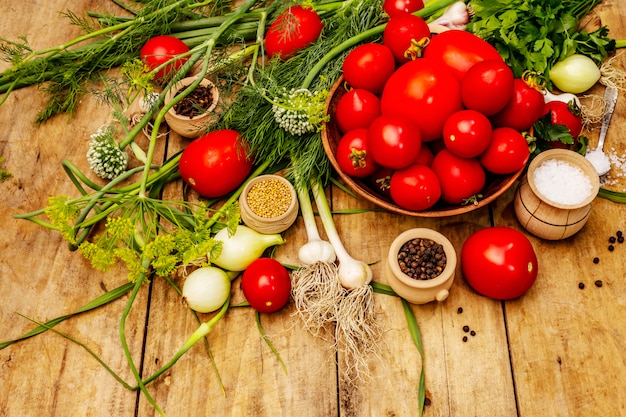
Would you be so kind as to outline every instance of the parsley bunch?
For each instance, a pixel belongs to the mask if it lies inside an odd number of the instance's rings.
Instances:
[[[604,26],[590,33],[579,28],[580,20],[603,0],[471,0],[469,4],[475,14],[468,27],[470,31],[495,46],[517,77],[527,70],[539,72],[546,78],[547,86],[551,86],[549,75],[550,68],[556,63],[573,54],[581,54],[590,57],[599,65],[610,53],[615,51],[615,41],[608,38],[608,28]]]

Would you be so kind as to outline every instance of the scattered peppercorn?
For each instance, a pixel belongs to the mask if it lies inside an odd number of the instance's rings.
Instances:
[[[596,264],[598,264],[600,260],[598,257],[594,257],[593,259],[593,263]]]
[[[476,333],[473,329],[470,333],[471,336],[476,336]]]
[[[602,287],[603,283],[602,280],[596,280],[594,283],[596,287]]]
[[[470,329],[469,326],[465,325],[464,327],[463,325],[463,331],[467,333],[467,331],[468,333]]]
[[[427,406],[431,404],[431,402],[430,398],[426,397],[424,399],[424,406]]]
[[[584,289],[585,288],[585,284],[581,282],[578,284],[578,288],[580,289]]]
[[[615,247],[613,245],[609,245],[608,248],[608,250],[612,252],[613,250],[614,252]]]
[[[617,242],[620,243],[624,243],[624,236],[620,236],[617,238]]]
[[[427,280],[435,278],[444,270],[447,260],[445,252],[442,245],[430,239],[415,238],[405,243],[400,249],[397,257],[399,266],[402,272],[413,279],[423,280]]]
[[[463,342],[467,342],[468,341],[468,337],[466,336],[465,336],[462,338]]]
[[[461,314],[463,313],[463,309],[462,307],[458,307],[457,312],[457,314]]]
[[[608,241],[612,244],[616,242],[616,238],[615,236],[611,236]]]
[[[623,232],[620,230],[616,232],[617,237],[621,237],[623,236]]]

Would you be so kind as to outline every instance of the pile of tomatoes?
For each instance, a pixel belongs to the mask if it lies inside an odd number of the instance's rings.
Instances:
[[[452,29],[434,35],[423,19],[410,13],[398,13],[391,17],[384,31],[381,43],[360,44],[348,54],[343,63],[343,78],[347,91],[339,100],[332,116],[341,133],[335,157],[341,170],[348,175],[365,180],[404,209],[419,211],[426,210],[438,203],[452,205],[464,204],[478,197],[490,176],[511,174],[523,168],[531,155],[524,133],[545,113],[543,92],[528,79],[516,78],[495,48],[470,32]]]

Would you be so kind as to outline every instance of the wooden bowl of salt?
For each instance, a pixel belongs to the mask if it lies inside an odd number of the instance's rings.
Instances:
[[[548,240],[560,240],[570,237],[582,229],[586,223],[591,213],[591,203],[597,195],[599,190],[599,177],[593,165],[583,156],[573,151],[561,149],[553,149],[541,153],[533,159],[529,165],[526,176],[522,178],[515,194],[514,207],[517,218],[526,230],[536,236]]]

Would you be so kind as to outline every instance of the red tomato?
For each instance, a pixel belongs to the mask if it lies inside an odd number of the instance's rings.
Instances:
[[[424,4],[423,0],[384,0],[383,5],[383,10],[391,17],[400,14],[407,13],[411,13],[415,12],[424,8]]]
[[[389,47],[397,63],[402,64],[421,56],[423,47],[427,42],[422,41],[430,39],[431,35],[430,29],[424,19],[418,16],[408,13],[403,13],[390,18],[384,30],[382,40],[383,44]],[[421,47],[418,44],[423,43]]]
[[[461,204],[466,200],[480,193],[484,186],[486,179],[486,175],[483,168],[478,160],[474,158],[470,159],[457,157],[449,151],[445,149],[439,152],[435,157],[431,166],[439,179],[441,184],[442,194],[442,199],[446,202],[453,205]]]
[[[485,169],[491,173],[504,175],[516,172],[523,168],[530,158],[530,154],[527,141],[521,133],[514,129],[506,127],[502,127],[493,129],[491,142],[485,152],[479,158],[480,162]]]
[[[488,116],[493,115],[502,110],[511,98],[513,91],[514,74],[508,65],[501,60],[486,60],[477,63],[470,67],[465,74],[461,82],[461,96],[463,103],[466,108],[478,111]]]
[[[431,149],[427,146],[426,145],[422,145],[419,153],[415,160],[415,163],[428,166],[430,167],[434,158],[434,154]]]
[[[375,119],[381,115],[380,100],[376,95],[364,89],[352,89],[342,96],[337,104],[335,111],[335,115],[336,121],[340,130],[345,133],[358,128],[367,128]]]
[[[471,235],[464,243],[460,256],[462,273],[468,283],[474,290],[483,295],[498,300],[508,300],[520,297],[530,289],[536,280],[538,272],[538,264],[536,254],[531,243],[525,235],[514,229],[506,227],[490,227],[479,231]]]
[[[551,101],[545,104],[543,115],[550,113],[550,119],[553,124],[565,125],[574,139],[578,138],[582,130],[582,120],[580,116],[580,109],[573,108],[566,103],[559,101]]]
[[[348,131],[339,141],[336,150],[336,160],[341,170],[348,175],[359,178],[366,177],[373,174],[378,169],[378,165],[374,161],[368,148],[367,135],[368,137],[368,130],[364,128]]]
[[[449,117],[444,126],[443,135],[444,143],[447,149],[455,155],[464,158],[473,158],[479,155],[488,147],[491,140],[492,132],[492,127],[488,118],[480,112],[473,110],[460,110]]]
[[[202,196],[210,198],[220,197],[232,191],[242,184],[249,174],[253,165],[252,159],[247,155],[247,148],[239,133],[233,130],[217,130],[208,133],[190,142],[182,152],[179,163],[180,174],[184,181],[188,184]]]
[[[409,119],[405,117],[383,115],[374,120],[368,129],[367,140],[371,155],[375,162],[382,166],[394,169],[398,169],[406,167],[413,163],[419,154],[421,146],[421,135],[418,127]]]
[[[142,47],[140,51],[140,58],[152,71],[161,65],[166,63],[174,58],[178,55],[188,52],[189,49],[185,43],[179,39],[168,35],[161,35],[149,39]],[[160,81],[164,77],[172,74],[182,66],[188,59],[188,57],[182,57],[175,60],[170,64],[158,71],[155,75],[155,80]]]
[[[481,61],[488,60],[498,60],[503,61],[502,57],[494,47],[484,40],[468,31],[462,30],[449,30],[433,36],[430,42],[424,52],[424,57],[434,60],[448,67],[459,81],[461,81],[466,72],[475,64]]]
[[[543,113],[544,105],[544,98],[542,93],[536,89],[530,86],[523,79],[515,78],[513,86],[513,93],[511,98],[505,107],[499,112],[492,117],[492,122],[495,127],[511,127],[521,132],[530,129],[533,124],[540,118]]]
[[[407,210],[420,211],[426,210],[438,202],[441,196],[441,186],[436,174],[430,167],[418,164],[414,164],[406,168],[394,171],[391,176],[389,191],[393,201],[399,206]]]
[[[259,258],[249,265],[244,272],[242,278],[241,287],[245,297],[252,308],[257,311],[263,313],[273,313],[283,308],[289,300],[291,289],[291,284],[289,274],[286,268],[279,262],[271,258]]]
[[[367,43],[358,46],[349,53],[343,61],[342,68],[345,81],[353,88],[361,88],[369,91],[375,94],[380,94],[387,80],[395,70],[395,64],[394,57],[391,51],[387,46],[377,43]]]
[[[432,141],[442,137],[444,124],[448,117],[457,111],[462,109],[460,94],[460,84],[448,69],[432,60],[423,58],[407,63],[398,68],[388,81],[382,94],[381,101],[382,115],[395,115],[408,117],[418,125],[424,142]]]
[[[373,187],[375,191],[384,196],[390,197],[390,184],[391,176],[395,170],[388,168],[383,167],[379,167],[374,173],[367,178],[368,183]]]
[[[270,26],[266,33],[265,42],[265,48],[268,55],[271,58],[279,56],[283,59],[288,59],[298,51],[304,48],[318,39],[323,28],[323,23],[317,13],[311,8],[296,5],[290,7],[278,17]]]

